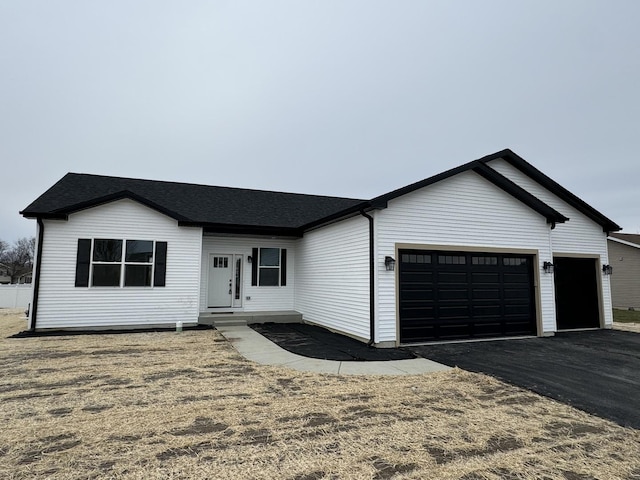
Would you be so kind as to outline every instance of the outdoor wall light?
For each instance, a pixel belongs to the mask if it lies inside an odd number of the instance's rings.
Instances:
[[[553,273],[554,271],[554,267],[553,263],[546,261],[543,264],[543,269],[545,273]]]
[[[607,264],[602,267],[603,274],[606,275],[611,275],[613,270],[612,266]]]
[[[247,255],[247,260],[249,264],[251,264],[253,259],[252,260],[252,256],[250,254],[248,257]]]
[[[389,271],[394,271],[395,267],[396,260],[394,259],[390,256],[385,256],[385,262],[384,260],[386,270]]]

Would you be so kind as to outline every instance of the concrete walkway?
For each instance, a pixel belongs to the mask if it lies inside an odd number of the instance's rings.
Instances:
[[[450,367],[422,358],[404,360],[382,361],[338,361],[310,358],[298,355],[285,350],[247,326],[221,326],[216,329],[234,346],[239,353],[249,360],[265,365],[284,366],[298,371],[347,375],[397,375],[420,374],[450,370]]]

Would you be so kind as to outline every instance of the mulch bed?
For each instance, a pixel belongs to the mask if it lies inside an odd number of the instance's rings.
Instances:
[[[399,360],[417,358],[410,352],[402,349],[392,348],[378,348],[369,346],[365,343],[356,340],[330,331],[321,327],[306,324],[290,323],[265,323],[249,325],[253,329],[284,349],[296,354],[313,358],[341,361],[380,361]]]
[[[8,338],[21,338],[44,337],[70,336],[77,335],[89,335],[122,334],[170,332],[176,332],[175,326],[169,327],[143,328],[119,329],[102,329],[84,330],[80,329],[72,330],[66,330],[62,329],[58,330],[38,331],[25,330],[9,336]],[[209,330],[213,328],[211,325],[194,325],[182,327],[182,331],[205,330]]]

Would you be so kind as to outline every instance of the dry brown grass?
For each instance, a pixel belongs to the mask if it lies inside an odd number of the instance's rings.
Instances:
[[[287,369],[262,366],[246,361],[215,331],[47,337],[8,340],[7,336],[25,328],[24,319],[0,313],[1,406],[0,477],[5,479],[38,478],[107,478],[344,479],[509,479],[532,478],[565,479],[640,479],[640,432],[622,427],[488,377],[457,370],[438,374],[390,377],[358,377],[298,373]]]

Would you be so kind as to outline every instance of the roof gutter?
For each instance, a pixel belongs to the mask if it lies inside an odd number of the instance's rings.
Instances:
[[[30,331],[35,332],[36,326],[38,302],[42,254],[44,233],[44,224],[41,217],[37,217],[38,231],[38,237],[36,257],[36,262],[34,276],[32,305],[30,310],[31,320]]]
[[[374,237],[374,218],[368,214],[363,209],[359,213],[369,220],[369,288],[370,306],[369,304],[370,312],[370,338],[368,344],[370,346],[374,343],[375,339],[375,277],[374,279],[375,271]]]

